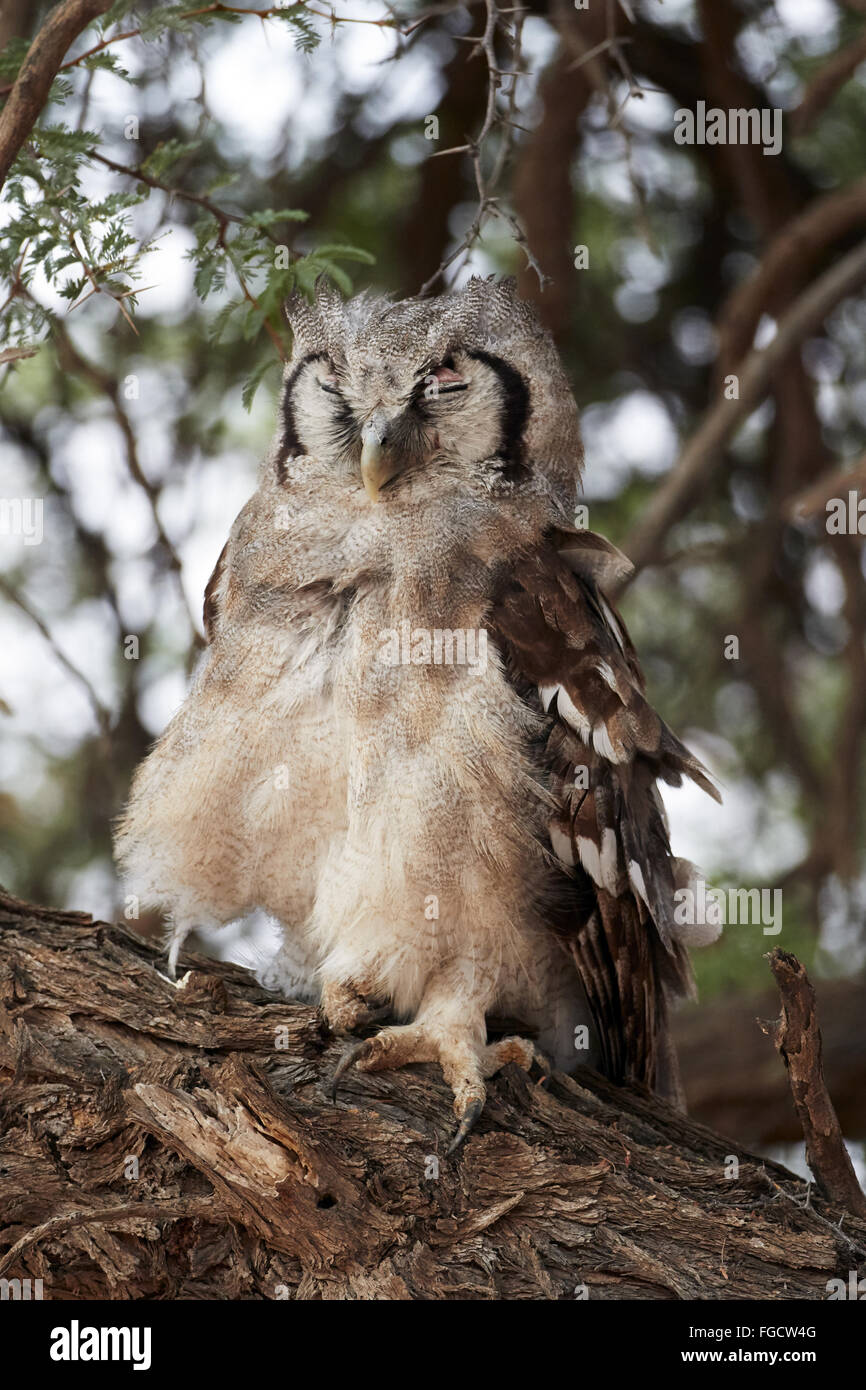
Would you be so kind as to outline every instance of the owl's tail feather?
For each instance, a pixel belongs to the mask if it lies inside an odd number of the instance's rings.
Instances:
[[[656,1052],[655,1091],[683,1114],[687,1111],[686,1097],[682,1083],[679,1063],[668,1020],[666,1017],[658,1030],[656,1042]]]
[[[568,942],[595,1022],[600,1047],[602,1071],[614,1082],[638,1081],[651,1088],[680,1109],[685,1108],[676,1055],[669,1027],[669,999],[690,992],[691,972],[686,951],[677,941],[667,950],[655,932],[648,931],[637,902],[629,895],[616,896],[599,888],[596,908]]]

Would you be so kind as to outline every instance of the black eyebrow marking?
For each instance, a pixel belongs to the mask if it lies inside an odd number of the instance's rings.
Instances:
[[[524,434],[529,414],[530,396],[528,385],[521,373],[500,357],[482,350],[475,350],[468,353],[469,357],[482,362],[498,375],[503,389],[503,401],[499,455],[509,467],[520,467],[524,461],[525,447]]]
[[[298,433],[297,423],[291,401],[292,394],[299,375],[308,364],[317,360],[329,360],[326,352],[313,352],[304,356],[299,362],[285,384],[281,403],[282,437],[277,462],[277,478],[280,483],[285,483],[285,464],[290,457],[302,455],[306,452]]]
[[[338,417],[335,438],[338,445],[347,446],[358,431],[358,425],[350,407],[339,390],[327,393],[337,398],[334,403],[338,413]]]

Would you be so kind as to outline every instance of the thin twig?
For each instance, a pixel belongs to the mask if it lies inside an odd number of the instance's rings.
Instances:
[[[844,496],[849,490],[866,492],[866,454],[862,454],[853,465],[849,462],[823,475],[816,481],[786,500],[783,506],[783,513],[790,521],[806,521],[824,509],[830,499]]]
[[[866,1247],[849,1237],[841,1228],[841,1222],[837,1224],[818,1213],[808,1200],[804,1203],[798,1202],[792,1194],[786,1191],[762,1168],[760,1173],[767,1185],[772,1188],[775,1194],[774,1201],[781,1197],[807,1216],[809,1222],[818,1225],[829,1233],[835,1241],[847,1251],[862,1260],[866,1258]]]
[[[209,213],[223,226],[229,223],[241,224],[244,220],[242,215],[232,213],[220,207],[204,196],[170,185],[150,174],[139,166],[129,166],[113,160],[92,149],[88,154],[88,158],[101,164],[115,172],[126,176],[144,185],[200,207]]]
[[[74,372],[86,380],[107,398],[124,441],[127,470],[147,499],[159,543],[166,555],[169,567],[175,576],[182,601],[186,610],[192,632],[197,635],[197,627],[182,584],[182,563],[174,545],[164,528],[159,512],[159,489],[152,484],[145,474],[139,458],[137,438],[128,413],[123,406],[120,383],[114,376],[82,353],[61,323],[55,322],[53,330],[61,366],[66,370]]]
[[[57,660],[84,691],[95,715],[101,734],[108,740],[111,735],[111,713],[100,700],[87,676],[69,660],[57,644],[49,628],[33,607],[8,582],[4,577],[0,576],[0,592],[34,624],[48,644]]]
[[[286,361],[286,351],[281,339],[262,309],[231,252],[227,239],[228,228],[231,224],[242,225],[245,219],[220,207],[206,197],[167,184],[139,167],[123,165],[92,149],[88,157],[116,172],[127,176],[147,186],[201,207],[215,219],[218,225],[217,243],[223,251],[232,267],[245,300],[260,312],[264,327],[281,361]],[[264,235],[269,236],[267,228]]]
[[[456,36],[473,45],[473,51],[484,55],[488,77],[485,111],[481,127],[476,137],[463,146],[455,147],[440,154],[468,153],[471,157],[477,200],[476,211],[463,237],[451,253],[443,259],[421,288],[420,294],[427,294],[455,262],[468,257],[490,218],[497,217],[506,222],[543,288],[546,281],[517,218],[499,207],[496,193],[512,150],[514,129],[524,130],[515,120],[518,82],[523,73],[521,62],[522,27],[527,11],[521,8],[505,11],[498,7],[495,0],[485,0],[485,26],[481,36]],[[508,68],[500,67],[496,55],[496,29],[501,29],[508,37],[511,56]],[[485,171],[486,146],[495,129],[499,130],[498,146],[489,171]],[[505,109],[501,110],[497,102],[504,78],[510,79]],[[503,19],[505,12],[515,16],[510,33]]]
[[[175,19],[197,19],[219,14],[234,14],[245,17],[256,17],[261,21],[278,18],[285,22],[286,10],[284,6],[273,6],[262,9],[256,9],[219,3],[214,3],[182,12]],[[61,64],[52,75],[78,67],[89,58],[120,42],[142,36],[140,26],[109,35],[75,57]],[[370,19],[337,15],[333,12],[313,8],[304,0],[294,0],[297,4],[302,5],[308,14],[325,19],[333,26],[349,23],[361,24],[400,31],[394,18]],[[110,8],[112,0],[83,0],[83,4],[94,10],[93,19]],[[0,87],[0,96],[10,92],[15,84],[10,83]],[[87,20],[77,32],[82,30],[91,20]],[[70,47],[67,41],[63,51]]]

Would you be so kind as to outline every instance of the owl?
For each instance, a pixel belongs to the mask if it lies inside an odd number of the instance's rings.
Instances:
[[[440,297],[399,302],[363,295],[346,302],[332,289],[288,301],[294,352],[284,375],[277,430],[254,495],[239,514],[207,587],[203,611],[207,645],[186,700],[136,774],[116,842],[129,891],[170,917],[170,967],[191,928],[218,927],[261,908],[281,924],[283,943],[264,980],[286,997],[319,1003],[332,1031],[363,1035],[346,1047],[334,1083],[351,1067],[370,1071],[437,1062],[454,1097],[457,1148],[483,1111],[486,1079],[504,1065],[592,1066],[618,1081],[639,1081],[679,1103],[680,1089],[668,1024],[669,1003],[693,988],[687,949],[715,931],[677,924],[674,894],[694,878],[694,867],[672,855],[658,784],[691,780],[718,797],[705,771],[648,703],[635,650],[606,591],[629,564],[607,540],[573,524],[582,459],[578,411],[553,342],[511,283],[479,279]],[[519,1019],[521,1028],[497,1035],[496,1018]]]

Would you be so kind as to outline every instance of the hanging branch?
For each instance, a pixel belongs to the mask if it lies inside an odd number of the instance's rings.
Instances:
[[[793,496],[787,499],[783,507],[783,514],[787,520],[794,522],[805,522],[824,511],[830,499],[844,496],[850,490],[866,493],[866,454],[861,454],[853,464],[849,461],[837,468],[823,474],[814,482]]]
[[[212,3],[173,15],[174,21],[201,19],[222,16],[254,17],[262,21],[268,19],[286,20],[287,8],[279,5],[258,9],[221,3]],[[50,81],[58,74],[73,69],[117,43],[144,36],[139,26],[130,29],[114,32],[71,59],[58,65],[52,73]],[[399,21],[392,16],[380,19],[360,18],[338,15],[332,11],[316,9],[310,6],[307,0],[293,0],[293,5],[304,10],[307,14],[327,20],[332,28],[348,23],[369,25],[382,28],[394,28],[403,33],[411,32],[399,30]],[[98,0],[91,0],[89,7],[93,12],[70,37],[60,52],[61,57],[72,41],[91,21],[110,8],[113,0],[102,3]],[[16,84],[12,83],[0,87],[0,96],[12,91]],[[65,9],[82,8],[81,0],[76,0],[76,5],[68,4]]]
[[[804,274],[834,246],[866,223],[866,177],[807,203],[804,209],[785,223],[769,242],[756,269],[733,289],[723,305],[717,320],[718,353],[714,374],[717,381],[736,369],[736,364],[751,345],[762,313],[773,313],[780,297],[797,274]]]
[[[810,130],[816,119],[831,102],[840,88],[849,80],[866,57],[866,29],[853,40],[847,43],[826,62],[808,84],[802,99],[791,115],[791,129],[794,136],[801,136]]]

